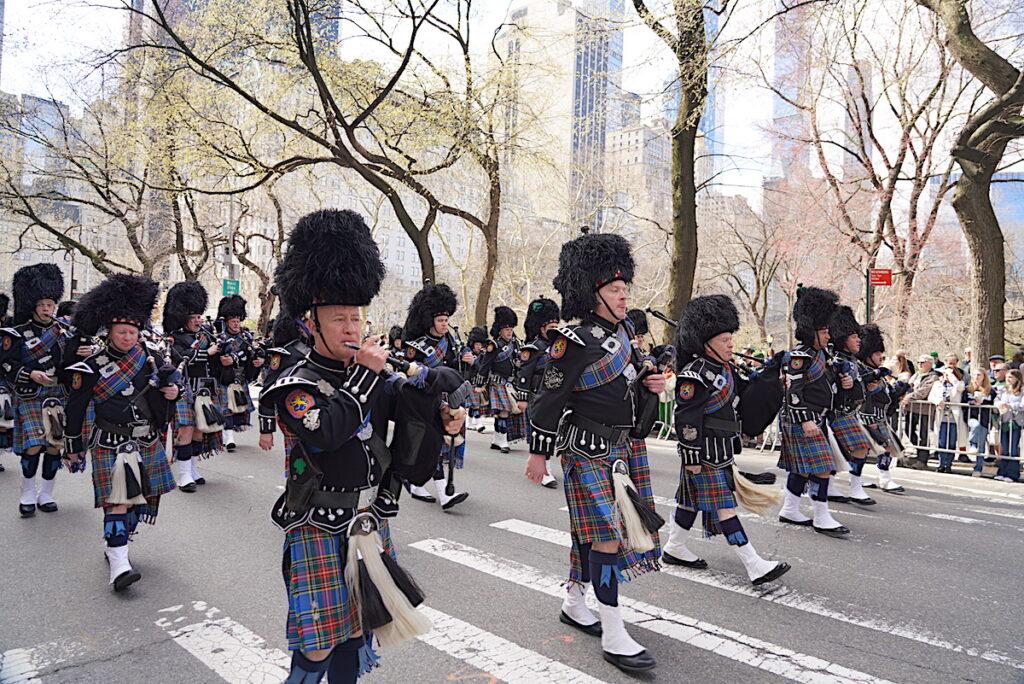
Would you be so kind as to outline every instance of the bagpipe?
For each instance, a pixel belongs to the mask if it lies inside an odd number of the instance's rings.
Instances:
[[[665,369],[675,358],[675,348],[671,345],[666,345],[659,357],[653,363],[647,358],[643,363],[643,367],[632,383],[635,406],[634,414],[636,418],[630,436],[635,439],[644,439],[649,435],[658,417],[659,396],[647,388],[643,383],[646,378],[655,374],[663,373]]]

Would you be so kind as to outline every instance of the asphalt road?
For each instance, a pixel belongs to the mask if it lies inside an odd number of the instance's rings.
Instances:
[[[743,519],[751,541],[764,556],[788,560],[793,567],[782,582],[756,590],[749,586],[739,559],[721,538],[705,540],[694,530],[690,546],[712,564],[708,571],[671,570],[641,578],[621,590],[630,632],[656,656],[660,666],[644,680],[712,682],[1024,682],[1021,593],[1024,486],[899,469],[907,495],[874,494],[880,503],[868,509],[834,504],[834,515],[854,531],[843,541],[749,516]],[[195,494],[172,493],[163,501],[158,525],[144,528],[131,545],[132,560],[144,578],[127,592],[114,596],[107,584],[99,511],[93,509],[89,475],[58,474],[59,513],[17,518],[18,470],[8,455],[0,481],[0,682],[280,682],[286,670],[285,597],[280,571],[282,533],[269,522],[268,509],[283,487],[283,459],[279,445],[272,455],[257,450],[253,432],[242,435],[239,450],[204,463],[208,483]],[[530,484],[523,476],[524,447],[507,456],[488,449],[489,435],[471,435],[466,467],[456,478],[471,497],[451,512],[406,498],[393,529],[402,562],[423,586],[435,630],[424,638],[384,652],[382,665],[366,682],[508,681],[513,682],[623,682],[630,679],[602,660],[599,640],[572,631],[558,622],[560,583],[566,571],[568,522],[563,493]],[[666,500],[674,494],[679,463],[671,444],[653,442],[649,447],[655,493]],[[775,466],[772,455],[753,452],[739,457],[744,469],[761,470]]]

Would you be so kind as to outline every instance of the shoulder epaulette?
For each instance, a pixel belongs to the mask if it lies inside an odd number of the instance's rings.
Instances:
[[[71,372],[75,372],[93,374],[97,372],[88,362],[88,360],[83,360],[67,366],[65,370]]]
[[[580,346],[586,346],[586,344],[576,331],[576,326],[561,326],[556,329],[557,333],[574,343]]]

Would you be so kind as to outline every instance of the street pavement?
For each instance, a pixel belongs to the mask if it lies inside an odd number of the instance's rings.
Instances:
[[[1024,485],[899,469],[896,476],[909,490],[902,496],[874,492],[878,505],[868,508],[833,503],[834,515],[853,531],[840,541],[747,514],[742,520],[753,545],[764,556],[788,561],[794,568],[778,583],[755,589],[749,584],[739,559],[721,537],[705,540],[695,528],[689,546],[711,564],[708,571],[669,569],[622,586],[621,601],[631,633],[657,657],[658,668],[640,680],[711,682],[1024,682],[1021,548],[1024,537]],[[202,465],[208,483],[195,494],[173,493],[164,498],[156,527],[143,526],[131,545],[132,560],[144,579],[122,594],[110,591],[102,548],[100,512],[93,509],[90,476],[59,473],[56,494],[61,511],[25,520],[17,518],[18,470],[14,458],[6,456],[0,482],[0,684],[80,682],[281,682],[287,670],[286,601],[280,570],[282,533],[270,523],[269,509],[284,487],[281,443],[270,454],[257,449],[255,432],[246,432],[234,454],[222,454]],[[490,435],[470,434],[466,469],[457,472],[456,484],[471,497],[451,512],[405,497],[393,529],[401,561],[423,587],[435,629],[420,639],[382,653],[382,665],[366,682],[624,682],[631,679],[602,660],[599,640],[574,631],[557,620],[568,555],[568,521],[563,493],[533,485],[523,477],[525,447],[505,456],[488,448]],[[652,479],[662,515],[670,517],[679,464],[672,443],[650,441]],[[774,469],[774,455],[748,450],[738,460],[746,471]]]

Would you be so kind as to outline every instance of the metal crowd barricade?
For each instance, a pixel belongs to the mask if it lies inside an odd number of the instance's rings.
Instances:
[[[926,400],[915,400],[902,405],[898,413],[897,430],[904,447],[906,456],[912,457],[927,451],[930,458],[937,458],[940,452],[967,456],[974,462],[975,458],[994,459],[997,464],[999,460],[1022,460],[1018,457],[1000,455],[1000,433],[1003,417],[996,406],[946,402],[942,408]],[[985,436],[975,454],[970,443],[971,429],[963,409],[969,409],[973,412],[988,412],[989,426],[985,432]],[[957,431],[965,430],[965,450],[960,451],[956,443],[951,447],[939,448],[939,422],[952,422],[957,425]]]

